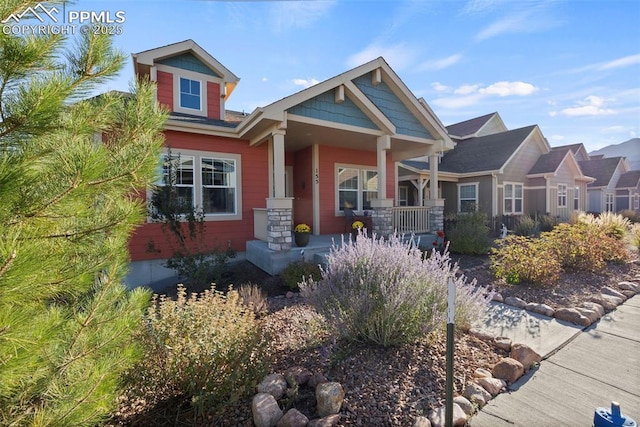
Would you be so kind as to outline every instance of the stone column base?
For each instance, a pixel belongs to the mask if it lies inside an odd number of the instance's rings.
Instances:
[[[276,251],[287,251],[291,249],[292,245],[292,231],[293,227],[292,208],[292,198],[267,198],[267,240],[269,249]]]

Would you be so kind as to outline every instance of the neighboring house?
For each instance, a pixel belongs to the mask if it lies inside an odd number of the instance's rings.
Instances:
[[[618,212],[621,208],[617,206],[616,193],[616,189],[620,178],[629,171],[629,167],[624,157],[617,157],[607,158],[600,156],[592,156],[590,159],[579,162],[582,171],[587,175],[596,179],[587,186],[588,198],[588,203],[586,211],[591,213],[612,212]]]
[[[204,213],[209,241],[247,253],[250,260],[249,245],[254,240],[264,241],[269,251],[287,253],[292,245],[292,229],[296,223],[309,223],[314,235],[342,233],[345,225],[344,209],[351,206],[358,214],[371,213],[373,230],[383,234],[391,232],[399,222],[410,223],[417,230],[441,229],[442,225],[442,203],[434,198],[411,210],[398,208],[396,192],[396,162],[422,156],[436,160],[441,153],[455,147],[447,131],[423,100],[418,100],[383,59],[379,58],[254,111],[247,115],[226,110],[225,105],[240,79],[193,41],[188,40],[133,55],[135,74],[157,83],[157,100],[171,111],[164,130],[167,149],[158,163],[163,165],[163,181],[174,181],[181,197]],[[147,223],[138,228],[131,240],[130,253],[140,280],[145,282],[157,279],[152,260],[171,257],[170,247],[164,242],[160,223]],[[275,274],[276,268],[258,264],[267,271]],[[155,251],[148,251],[150,241],[154,243]],[[430,171],[437,177],[437,168]]]
[[[513,215],[547,213],[562,218],[568,218],[572,211],[585,209],[587,184],[593,179],[582,173],[577,158],[588,156],[582,144],[552,149],[537,125],[507,131],[497,112],[484,116],[448,126],[447,130],[456,144],[456,148],[443,154],[438,163],[438,197],[444,199],[444,214],[480,209],[491,218]],[[420,191],[430,179],[430,162],[413,159],[399,163],[399,193],[407,192],[407,204],[418,203],[425,197]]]
[[[633,210],[637,213],[640,213],[640,170],[633,170],[622,174],[619,179],[616,185],[616,211],[629,210]]]

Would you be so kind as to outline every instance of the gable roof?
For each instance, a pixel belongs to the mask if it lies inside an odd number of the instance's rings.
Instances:
[[[464,140],[457,142],[456,148],[445,153],[439,166],[439,170],[457,173],[470,173],[500,170],[518,149],[529,135],[537,128],[537,124],[526,127],[494,134]]]
[[[579,162],[580,167],[585,175],[596,178],[594,182],[587,185],[590,187],[605,187],[609,184],[618,165],[622,163],[623,159],[622,157],[605,158],[597,157],[589,160]]]
[[[330,91],[340,89],[349,100],[366,115],[369,120],[374,123],[379,134],[391,134],[393,138],[406,138],[412,141],[440,141],[439,150],[448,150],[455,146],[448,134],[446,129],[424,102],[419,101],[399,77],[381,56],[373,60],[274,102],[264,107],[256,108],[240,126],[241,137],[247,135],[252,138],[254,133],[261,137],[260,129],[253,129],[257,123],[262,122],[281,123],[286,126],[288,110],[326,94]],[[397,132],[405,123],[395,122],[390,114],[395,109],[386,110],[387,106],[384,102],[373,99],[361,83],[361,79],[368,74],[379,76],[377,84],[386,89],[388,95],[393,95],[400,104],[427,130],[431,137],[418,137],[409,134]]]
[[[450,136],[454,137],[458,139],[463,139],[475,136],[493,118],[499,113],[496,112],[495,112],[467,120],[447,126],[446,128]]]
[[[150,68],[161,61],[187,53],[191,53],[205,66],[222,79],[226,92],[226,97],[230,96],[240,79],[201,47],[191,39],[152,49],[132,54],[135,75],[142,75],[149,74]]]
[[[555,173],[568,155],[571,150],[567,147],[554,149],[549,152],[541,155],[537,160],[528,173],[528,175]]]
[[[552,147],[552,150],[559,150],[568,149],[571,151],[578,161],[587,160],[590,158],[588,153],[585,148],[583,143],[577,143],[555,147]]]
[[[621,175],[615,188],[640,188],[640,170],[634,170],[625,173]]]

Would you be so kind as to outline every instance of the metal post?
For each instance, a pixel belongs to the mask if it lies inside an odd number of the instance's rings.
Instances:
[[[449,275],[448,282],[448,301],[447,324],[447,335],[446,358],[446,390],[445,413],[445,427],[453,427],[453,388],[454,372],[453,365],[455,317],[455,284],[453,278]]]

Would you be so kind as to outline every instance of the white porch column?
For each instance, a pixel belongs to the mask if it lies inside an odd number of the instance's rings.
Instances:
[[[285,155],[284,142],[285,136],[284,132],[277,132],[272,135],[273,143],[272,141],[273,151],[273,172],[274,194],[275,198],[285,198]]]
[[[390,149],[390,135],[384,135],[377,138],[377,163],[378,185],[378,193],[377,195],[378,199],[387,199],[386,188],[386,151]]]
[[[432,232],[444,229],[444,200],[438,198],[438,155],[429,155],[430,177],[429,184],[430,182],[430,196],[424,205],[430,208],[429,221],[429,226]]]
[[[438,199],[438,155],[429,155],[430,179],[430,200],[434,200]]]

